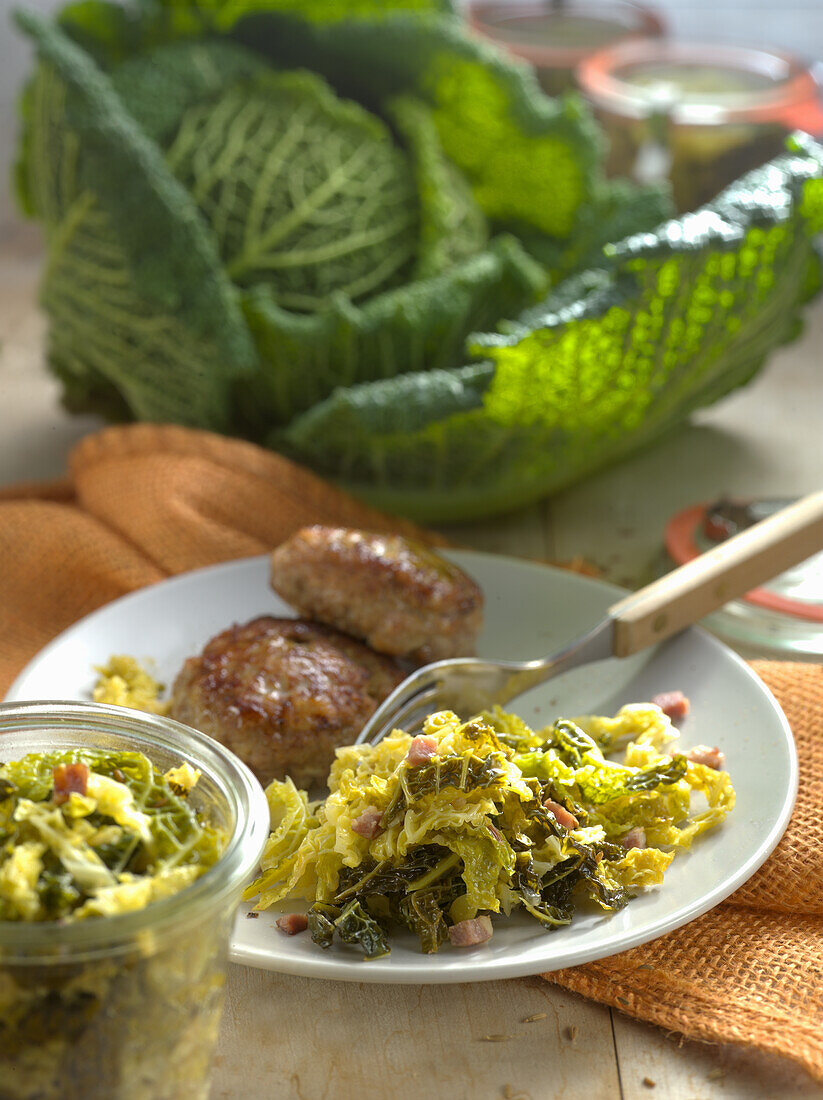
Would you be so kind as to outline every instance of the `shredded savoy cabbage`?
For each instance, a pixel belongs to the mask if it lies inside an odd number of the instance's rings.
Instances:
[[[126,655],[112,655],[104,666],[95,666],[98,677],[93,689],[92,697],[95,702],[123,706],[163,715],[168,713],[171,705],[169,700],[161,698],[164,688],[134,657]]]
[[[185,762],[162,775],[142,752],[75,749],[32,754],[0,766],[0,920],[67,922],[134,911],[189,886],[220,857],[225,841],[222,830],[202,819],[188,797],[200,774]]]
[[[407,758],[413,738],[398,729],[379,744],[340,748],[329,777],[329,797],[314,803],[288,779],[267,787],[273,828],[261,861],[261,874],[245,893],[259,911],[295,898],[310,902],[309,927],[314,941],[328,948],[336,938],[360,947],[368,959],[389,953],[388,936],[392,926],[405,926],[417,934],[424,952],[435,952],[449,936],[449,928],[482,915],[509,914],[522,907],[548,930],[569,924],[579,903],[591,902],[608,911],[617,911],[642,890],[659,885],[678,848],[688,848],[696,836],[721,823],[734,804],[735,794],[728,774],[694,762],[667,747],[679,734],[658,705],[643,703],[624,706],[615,717],[584,716],[535,733],[518,717],[496,710],[464,723],[447,710],[427,718],[423,735],[436,741],[434,756],[416,765]],[[704,795],[705,809],[692,809],[692,793]],[[625,755],[621,764],[605,757],[621,747]],[[372,836],[352,825],[373,821]]]

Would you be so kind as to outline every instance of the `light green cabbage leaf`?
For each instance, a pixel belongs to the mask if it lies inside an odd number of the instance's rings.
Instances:
[[[609,890],[622,889],[635,893],[662,884],[665,872],[675,857],[675,851],[666,852],[654,847],[630,849],[624,857],[616,861],[601,861],[598,870],[600,879]]]
[[[330,295],[342,294],[352,301],[378,293],[410,273],[418,237],[418,206],[407,160],[378,119],[353,103],[339,100],[317,76],[306,72],[261,75],[256,81],[233,85],[214,101],[205,100],[185,111],[166,155],[167,163],[197,203],[216,238],[227,273],[237,286],[268,286],[279,306],[309,313],[323,309]]]
[[[117,879],[95,850],[88,845],[81,834],[68,826],[60,809],[49,803],[39,803],[20,798],[15,809],[14,820],[26,824],[48,850],[57,856],[63,866],[80,888],[89,893],[104,888],[116,886]]]
[[[287,777],[283,782],[273,780],[265,790],[270,810],[270,833],[261,860],[261,866],[264,871],[270,867],[278,865],[295,853],[302,843],[310,828],[315,827],[317,823],[310,811],[306,794],[296,788],[292,780]]]

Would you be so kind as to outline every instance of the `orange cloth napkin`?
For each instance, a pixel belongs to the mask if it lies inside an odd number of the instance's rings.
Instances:
[[[268,551],[302,525],[319,522],[422,535],[413,525],[375,512],[285,459],[245,443],[181,428],[142,424],[108,429],[79,443],[70,457],[70,479],[46,485],[23,486],[0,493],[0,696],[29,659],[58,632],[97,607],[129,591],[189,569]],[[646,945],[602,961],[545,975],[548,980],[691,1038],[751,1045],[793,1058],[823,1081],[823,666],[758,661],[754,667],[780,700],[795,735],[800,763],[800,793],[788,831],[765,866],[725,903],[679,930]]]

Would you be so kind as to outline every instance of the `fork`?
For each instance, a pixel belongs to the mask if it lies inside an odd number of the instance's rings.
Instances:
[[[406,678],[374,712],[355,742],[376,744],[390,731],[399,727],[409,733],[419,732],[426,714],[447,708],[467,718],[496,704],[503,705],[532,688],[574,668],[611,657],[627,657],[668,638],[713,611],[823,549],[823,491],[802,498],[612,605],[601,622],[565,647],[542,659],[521,662],[468,658],[447,659],[421,667]]]

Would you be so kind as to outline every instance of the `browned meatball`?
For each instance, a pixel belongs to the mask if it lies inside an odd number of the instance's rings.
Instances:
[[[237,754],[264,783],[288,775],[302,788],[325,781],[337,746],[351,743],[377,706],[402,679],[404,672],[395,661],[374,653],[359,642],[325,626],[300,620],[262,617],[242,625],[235,625],[210,639],[200,655],[187,659],[173,687],[171,716],[215,738]]]
[[[450,657],[472,655],[482,622],[483,598],[480,588],[466,573],[422,544],[400,536],[374,534],[351,529],[314,526],[302,529],[274,551],[271,558],[271,583],[275,591],[302,614],[358,637],[379,652],[424,663]]]

